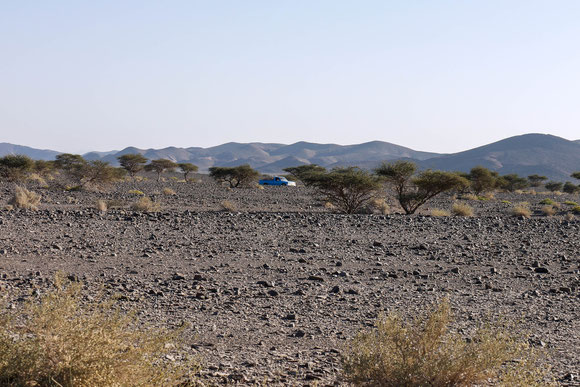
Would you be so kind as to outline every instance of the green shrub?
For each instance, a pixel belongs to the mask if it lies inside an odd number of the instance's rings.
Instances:
[[[573,201],[565,201],[564,204],[574,206],[578,206],[578,203]]]
[[[141,196],[145,193],[139,190],[133,189],[134,190],[130,190],[129,189],[128,194],[134,195],[138,195]]]
[[[560,191],[561,191],[563,187],[563,183],[554,181],[551,181],[547,183],[546,182],[545,186],[548,190],[553,192]]]
[[[251,168],[248,164],[238,166],[236,167],[213,167],[209,168],[209,176],[219,182],[227,182],[230,188],[234,188],[244,186],[248,186],[259,177],[259,172]]]
[[[451,386],[492,385],[527,386],[542,385],[547,372],[537,365],[541,355],[536,351],[510,327],[498,325],[494,326],[488,325],[480,326],[468,341],[450,330],[451,316],[449,303],[445,300],[430,315],[418,317],[411,323],[405,323],[399,315],[393,314],[379,318],[376,324],[376,329],[360,333],[349,345],[343,357],[343,365],[346,378],[355,385],[388,387],[403,386],[407,387],[432,386],[436,387]]]
[[[43,296],[39,302],[29,302],[23,310],[4,312],[0,315],[0,386],[123,386],[184,385],[193,383],[193,373],[198,371],[199,365],[196,361],[185,358],[178,362],[169,362],[164,358],[176,352],[173,344],[180,335],[180,331],[168,331],[140,325],[133,314],[124,314],[110,301],[84,301],[81,283],[65,283],[61,276],[57,276],[55,289]]]
[[[555,203],[552,199],[548,198],[546,198],[541,201],[540,200],[540,204],[549,205],[553,205]]]
[[[575,214],[580,214],[580,205],[577,205],[573,207],[571,211]]]

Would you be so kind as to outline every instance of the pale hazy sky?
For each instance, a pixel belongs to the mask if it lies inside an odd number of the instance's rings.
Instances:
[[[580,1],[536,0],[387,1],[341,0],[246,0],[178,1],[116,0],[92,1],[0,0],[0,141],[70,152],[120,149],[125,147],[210,146],[231,141],[248,142],[253,141],[291,143],[299,140],[345,144],[382,140],[424,151],[449,152],[463,150],[513,135],[533,132],[548,133],[571,139],[580,139]]]

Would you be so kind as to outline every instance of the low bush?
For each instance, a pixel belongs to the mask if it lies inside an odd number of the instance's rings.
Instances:
[[[476,201],[474,200],[479,200],[479,197],[477,195],[473,194],[465,194],[461,196],[460,199],[465,200],[471,200]]]
[[[343,357],[343,365],[346,378],[355,385],[391,387],[400,386],[412,387],[417,386],[450,386],[493,385],[526,386],[543,385],[548,372],[538,365],[541,355],[529,345],[528,341],[516,333],[513,327],[498,325],[484,325],[478,328],[470,339],[466,339],[450,330],[451,314],[449,301],[443,301],[430,315],[417,317],[412,323],[405,323],[399,315],[393,314],[379,318],[376,324],[376,329],[361,333],[352,341]]]
[[[13,195],[8,204],[14,208],[18,208],[36,210],[38,209],[38,206],[41,200],[41,196],[40,195],[25,188],[17,185],[14,189]]]
[[[135,211],[144,212],[158,212],[160,209],[160,204],[151,200],[149,197],[142,197],[136,202],[132,204],[131,209]]]
[[[580,205],[577,205],[573,207],[571,211],[575,214],[580,214]]]
[[[574,206],[578,206],[578,203],[573,201],[565,201],[564,204]]]
[[[450,216],[450,213],[448,211],[440,209],[432,209],[430,212],[431,216],[440,217],[445,217]]]
[[[390,212],[390,207],[385,200],[386,199],[380,198],[375,198],[370,201],[370,206],[373,211],[376,211],[383,215],[388,215]]]
[[[545,215],[548,216],[553,216],[556,212],[556,210],[554,206],[548,205],[546,205],[541,208],[541,212]]]
[[[529,207],[529,203],[525,202],[521,202],[513,207],[512,210],[512,215],[515,216],[520,216],[526,218],[530,218],[531,216],[531,211]]]
[[[190,385],[194,383],[193,374],[199,370],[199,363],[194,359],[189,359],[176,349],[174,343],[182,332],[157,329],[140,325],[133,314],[126,314],[117,309],[111,300],[87,301],[83,299],[82,283],[66,283],[62,276],[57,276],[54,289],[42,297],[39,302],[30,302],[22,309],[0,314],[0,386],[131,386]],[[167,360],[168,356],[179,356],[181,361],[172,362]]]
[[[549,205],[553,205],[555,203],[552,199],[548,198],[546,198],[541,201],[540,200],[540,204]]]
[[[225,200],[220,203],[222,211],[231,212],[232,212],[236,211],[236,207],[234,203],[228,200]]]
[[[107,201],[103,200],[97,200],[96,205],[97,210],[102,211],[100,212],[105,212],[108,210],[108,206]]]
[[[164,187],[162,191],[163,195],[170,196],[176,195],[176,193],[173,189],[166,187],[165,189]]]
[[[453,204],[452,209],[451,211],[453,215],[458,216],[464,216],[469,217],[473,216],[474,212],[472,207],[467,204],[457,202]]]
[[[128,194],[135,195],[143,196],[144,194],[145,193],[139,190],[133,189],[134,190],[130,190],[129,189]]]

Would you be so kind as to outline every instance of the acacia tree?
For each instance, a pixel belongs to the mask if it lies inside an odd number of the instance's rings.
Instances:
[[[368,172],[355,167],[349,167],[347,168],[336,168],[329,171],[310,172],[307,178],[310,185],[316,188],[317,191],[325,197],[325,199],[334,205],[342,212],[349,214],[357,212],[372,199],[377,190],[381,187],[378,178]]]
[[[497,186],[510,192],[527,188],[529,184],[527,179],[519,176],[520,175],[513,173],[515,174],[509,174],[500,176],[497,180]]]
[[[562,190],[563,192],[571,194],[574,194],[580,191],[580,186],[578,186],[572,183],[572,182],[566,181],[562,188]]]
[[[546,189],[547,189],[552,192],[561,191],[563,187],[563,182],[551,181],[545,184]]]
[[[307,186],[311,185],[311,178],[315,178],[317,174],[326,172],[325,168],[316,164],[309,164],[293,167],[289,167],[282,170],[290,174],[293,178],[301,181]]]
[[[124,168],[132,179],[134,179],[137,173],[144,169],[144,167],[148,160],[147,158],[140,154],[127,154],[117,157],[117,158],[122,168]]]
[[[407,161],[397,161],[390,163],[383,163],[380,167],[375,170],[375,173],[391,185],[395,193],[396,198],[406,214],[411,214],[415,213],[417,209],[436,196],[446,191],[463,189],[469,185],[467,179],[451,172],[426,170],[416,175],[417,167],[415,163]]]
[[[27,156],[23,155],[6,155],[0,159],[0,179],[8,181],[20,181],[25,179],[28,172],[32,170],[34,166],[34,161]]]
[[[251,168],[247,163],[236,167],[213,167],[209,168],[209,176],[219,182],[228,182],[231,189],[234,188],[249,184],[257,179],[259,172]]]
[[[184,175],[184,179],[187,183],[188,174],[190,173],[194,173],[198,171],[198,166],[195,165],[191,163],[180,163],[178,164],[177,164],[181,171]]]
[[[490,191],[494,189],[496,181],[496,179],[492,172],[488,169],[482,166],[473,167],[467,177],[469,179],[471,188],[476,195],[479,195],[480,193]]]
[[[122,178],[122,175],[119,169],[113,167],[106,162],[100,160],[86,161],[81,155],[71,154],[60,154],[56,156],[55,167],[62,170],[67,177],[73,182],[74,188],[81,189],[89,185],[97,186],[106,185]]]
[[[579,172],[575,172],[571,174],[571,178],[572,177],[576,179],[579,179],[580,181],[580,170]]]
[[[542,176],[537,174],[533,174],[528,176],[528,180],[530,184],[530,186],[535,187],[540,187],[543,183],[543,182],[547,180],[547,178],[546,176]]]
[[[178,164],[170,160],[166,159],[157,159],[152,161],[145,166],[145,170],[149,171],[153,171],[157,173],[157,182],[159,182],[161,178],[161,174],[166,171],[174,171]]]

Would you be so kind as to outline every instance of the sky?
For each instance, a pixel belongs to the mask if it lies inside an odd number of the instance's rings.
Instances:
[[[212,146],[231,141],[290,143],[301,141],[344,144],[381,140],[423,151],[457,152],[523,133],[547,133],[573,140],[580,138],[580,0],[549,0],[397,1],[379,0],[234,0],[194,1],[112,0],[92,1],[0,0],[0,141],[79,154],[92,150],[108,151],[133,146],[145,148]]]

